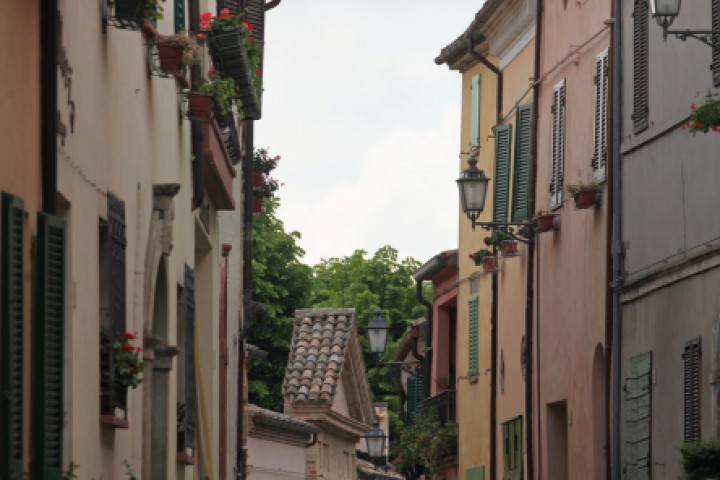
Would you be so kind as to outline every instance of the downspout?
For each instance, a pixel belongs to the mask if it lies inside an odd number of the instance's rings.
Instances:
[[[40,118],[41,126],[40,130],[42,209],[45,213],[57,214],[57,120],[58,113],[57,106],[57,87],[58,19],[58,0],[42,0],[41,3],[40,18]]]
[[[492,275],[491,287],[492,291],[491,298],[491,363],[490,368],[491,372],[490,423],[490,478],[496,478],[497,462],[496,463],[497,437],[497,366],[498,332],[498,283],[497,272]],[[501,70],[475,51],[472,39],[468,36],[467,41],[467,53],[477,60],[497,76],[496,103],[496,121],[498,125],[503,123],[502,107],[503,85],[503,74]],[[493,247],[493,253],[496,254],[496,249]]]
[[[425,355],[422,362],[423,376],[423,398],[428,398],[430,395],[430,386],[432,366],[432,356],[433,314],[433,305],[423,297],[422,292],[424,279],[416,279],[416,298],[419,303],[425,306],[426,310],[425,345]]]
[[[620,480],[620,398],[621,376],[621,327],[620,288],[622,281],[622,257],[623,253],[621,225],[621,176],[620,172],[621,152],[620,146],[621,132],[621,55],[620,48],[622,37],[621,32],[622,0],[613,0],[614,27],[612,40],[613,44],[613,56],[612,127],[612,167],[611,171],[612,181],[612,255],[612,314],[613,318],[612,331],[612,416],[613,420],[612,431],[612,480]]]

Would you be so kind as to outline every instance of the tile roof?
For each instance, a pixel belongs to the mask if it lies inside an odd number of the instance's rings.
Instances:
[[[348,340],[355,329],[355,309],[351,308],[337,309],[325,308],[297,310],[292,341],[283,388],[283,396],[293,404],[302,403],[321,403],[332,404],[343,366]]]
[[[253,404],[249,404],[245,407],[249,415],[257,422],[275,426],[288,430],[311,434],[312,433],[318,433],[319,429],[314,425],[299,419],[277,412],[265,409]]]
[[[435,62],[438,66],[444,63],[452,64],[464,55],[467,51],[467,41],[469,37],[473,44],[483,41],[484,37],[481,31],[485,26],[489,20],[505,0],[487,0],[480,9],[471,23],[463,33],[452,42],[442,49],[439,55],[435,58]]]

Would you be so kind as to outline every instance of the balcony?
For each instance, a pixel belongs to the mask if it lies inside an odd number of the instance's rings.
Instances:
[[[233,194],[233,182],[236,172],[225,144],[225,140],[215,120],[209,122],[205,122],[203,128],[203,155],[205,162],[205,185],[207,194],[217,210],[235,210],[235,205]]]
[[[432,397],[427,398],[423,403],[423,408],[426,409],[432,408],[436,409],[440,423],[444,425],[449,421],[456,421],[456,414],[455,389],[448,389]]]

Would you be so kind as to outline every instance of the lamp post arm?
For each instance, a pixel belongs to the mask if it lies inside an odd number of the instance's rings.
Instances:
[[[688,38],[693,38],[713,48],[720,48],[720,32],[709,30],[691,30],[687,29],[683,30],[674,30],[664,29],[664,36],[672,35],[681,40],[684,41]]]
[[[534,221],[508,222],[478,222],[476,215],[467,214],[471,220],[473,231],[477,225],[486,230],[501,228],[515,240],[527,244],[534,243],[534,239],[536,231],[536,225]],[[519,227],[519,231],[516,233],[508,229],[508,227]]]

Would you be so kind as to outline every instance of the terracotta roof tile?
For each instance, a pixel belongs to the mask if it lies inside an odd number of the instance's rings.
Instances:
[[[348,341],[355,327],[355,309],[340,309],[318,308],[320,309],[297,310],[292,341],[283,388],[284,397],[293,404],[305,402],[332,403],[342,368]]]

